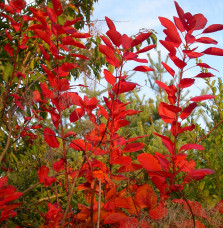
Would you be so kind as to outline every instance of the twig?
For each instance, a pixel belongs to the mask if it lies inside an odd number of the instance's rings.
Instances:
[[[97,222],[97,228],[99,228],[100,224],[100,214],[101,200],[101,179],[99,179],[99,194],[98,203],[98,207]]]
[[[69,193],[68,200],[67,204],[66,209],[63,216],[61,226],[61,228],[64,228],[66,216],[68,212],[70,205],[72,196],[76,182],[79,175],[80,171],[82,168],[86,160],[86,159],[85,157],[80,167],[79,168],[77,173],[75,177]]]
[[[212,128],[204,137],[200,138],[197,142],[198,143],[204,139],[213,131],[215,131],[213,130],[219,126],[219,125],[223,123],[223,120],[222,120]]]

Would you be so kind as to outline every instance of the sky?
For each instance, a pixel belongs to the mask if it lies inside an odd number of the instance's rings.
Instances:
[[[175,6],[173,0],[138,0],[140,1],[132,0],[99,0],[94,6],[94,8],[92,20],[99,20],[96,26],[99,31],[105,33],[107,30],[107,26],[105,22],[101,20],[106,16],[113,20],[118,31],[122,34],[133,35],[138,33],[141,28],[154,29],[157,33],[158,39],[164,39],[165,37],[162,31],[164,29],[157,18],[160,16],[173,20],[173,16],[177,16]],[[208,20],[207,26],[213,24],[223,24],[223,4],[222,0],[177,0],[178,3],[185,12],[189,12],[193,14],[202,13]],[[220,72],[213,71],[212,73],[218,77],[223,78],[223,57],[209,56],[205,56],[202,60],[214,68],[217,68]],[[218,47],[223,49],[223,30],[215,33],[207,34],[205,35],[218,41]],[[202,79],[197,81],[196,85],[192,88],[194,95],[199,95],[199,90],[205,86],[204,80]],[[144,84],[146,77],[143,73],[137,73],[134,79]],[[165,56],[167,53],[160,43],[158,42],[157,50],[161,50],[165,61]],[[191,71],[187,71],[186,77],[191,77],[200,72]],[[209,47],[215,45],[201,45],[200,49],[204,50]],[[155,52],[152,52],[152,57],[156,58]],[[143,86],[143,93],[148,90]],[[170,60],[169,62],[171,66]]]

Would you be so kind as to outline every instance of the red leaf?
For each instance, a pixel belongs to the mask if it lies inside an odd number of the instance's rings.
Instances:
[[[174,103],[175,105],[176,99],[175,93],[177,92],[177,88],[173,85],[168,86],[164,83],[160,81],[155,81],[161,88],[165,90],[168,95],[168,99],[170,103],[171,104],[173,105]]]
[[[163,65],[163,66],[167,71],[168,72],[174,77],[175,73],[175,71],[165,63],[163,62],[160,63]]]
[[[115,55],[114,50],[107,46],[103,45],[99,45],[99,51],[108,57],[108,58],[113,59],[115,58]]]
[[[157,197],[153,190],[151,186],[147,184],[145,184],[138,187],[136,192],[135,195],[135,199],[138,204],[141,208],[147,208],[149,210],[153,208],[154,208],[157,203]]]
[[[80,139],[75,139],[77,140],[73,140],[69,145],[69,147],[79,151],[85,151],[85,144],[84,140]]]
[[[85,111],[82,107],[80,108],[76,108],[70,115],[70,122],[76,122],[78,120],[84,115]]]
[[[198,66],[205,68],[209,68],[219,72],[219,71],[209,66],[208,64],[204,63],[197,63],[197,67]]]
[[[138,66],[133,69],[135,71],[145,72],[154,71],[154,69],[147,66]]]
[[[156,220],[160,220],[164,218],[167,214],[167,210],[163,203],[159,203],[159,205],[155,208],[149,211],[149,214],[152,219]]]
[[[183,61],[181,60],[177,57],[171,54],[169,54],[170,59],[172,60],[177,67],[181,69],[185,67],[187,64]]]
[[[56,137],[56,135],[54,131],[47,127],[47,128],[44,129],[44,137],[45,141],[50,147],[55,148],[59,148],[59,142]]]
[[[206,26],[207,22],[207,20],[204,16],[203,14],[196,14],[192,16],[194,17],[196,21],[196,26],[195,24],[194,30],[198,30],[202,29]]]
[[[148,51],[156,47],[156,45],[151,45],[147,46],[137,51],[136,54],[143,53]]]
[[[176,54],[176,50],[174,45],[173,42],[166,41],[160,40],[160,43],[169,51],[171,55],[175,56]]]
[[[178,29],[182,32],[186,31],[185,30],[185,29],[180,19],[180,18],[174,16],[174,22]]]
[[[180,115],[180,118],[183,120],[188,117],[195,108],[196,108],[197,104],[194,102],[190,104],[188,104],[190,105],[185,108],[184,109]]]
[[[62,70],[67,72],[71,70],[72,69],[74,69],[79,66],[75,65],[77,64],[65,62],[62,64]]]
[[[59,161],[53,163],[53,169],[57,172],[58,172],[64,168],[64,163],[65,163],[63,158],[60,158]]]
[[[120,223],[126,220],[127,218],[128,220],[128,216],[123,213],[119,212],[120,213],[116,212],[118,213],[113,213],[107,216],[104,220],[104,224],[107,224]]]
[[[109,38],[111,39],[112,43],[118,47],[121,45],[122,41],[122,37],[120,33],[115,30],[108,30],[106,33]]]
[[[216,173],[213,170],[209,169],[197,169],[199,170],[194,170],[188,173],[188,176],[183,179],[184,183],[187,183],[191,181],[192,180],[199,180],[203,179],[206,175],[210,175]]]
[[[209,26],[201,33],[210,33],[218,31],[223,30],[223,25],[221,24],[214,24]]]
[[[77,57],[82,59],[89,60],[89,58],[83,55],[77,54],[70,54],[70,56]]]
[[[179,151],[182,151],[194,149],[199,150],[204,150],[206,149],[202,146],[198,144],[188,143],[190,144],[186,144],[180,147]]]
[[[50,71],[47,67],[42,64],[41,65],[41,66],[47,75],[48,77],[49,83],[51,87],[55,87],[56,76],[51,72],[53,71]]]
[[[215,40],[208,37],[202,37],[195,40],[195,41],[200,43],[211,44],[215,44],[219,43]]]
[[[144,143],[130,143],[126,145],[123,150],[122,153],[133,152],[135,152],[143,149],[144,147]]]
[[[113,87],[112,89],[114,93],[119,94],[131,91],[132,90],[136,87],[137,84],[136,83],[128,82],[127,83],[124,79],[122,80]]]
[[[138,46],[136,45],[140,44],[145,40],[150,37],[152,33],[148,32],[149,33],[142,33],[135,37],[136,38],[132,41],[131,46],[131,47]]]
[[[77,134],[73,131],[69,131],[64,134],[64,138],[66,138],[70,136],[71,136],[75,137],[76,135]]]
[[[177,48],[181,43],[182,42],[179,34],[173,22],[168,19],[163,17],[159,17],[159,19],[162,25],[168,29],[164,30],[165,33],[169,39],[177,45]]]
[[[161,169],[160,163],[159,162],[156,157],[155,157],[151,154],[146,153],[142,153],[137,156],[137,159],[139,162],[143,167],[145,169],[148,171],[160,171]]]
[[[163,121],[167,123],[172,123],[175,119],[175,113],[173,111],[169,111],[171,110],[167,108],[168,106],[169,105],[163,102],[162,101],[159,105],[158,110],[160,116]]]
[[[105,17],[106,22],[110,30],[116,30],[116,28],[112,20],[107,17]]]
[[[174,144],[168,137],[161,135],[157,133],[152,133],[154,134],[161,138],[161,139],[163,143],[170,153],[170,154],[174,154]]]
[[[197,52],[189,51],[183,51],[190,59],[194,58],[198,58],[204,55],[205,54]]]
[[[122,36],[122,47],[126,50],[128,50],[131,46],[132,39],[125,34],[123,35]]]
[[[60,0],[52,0],[53,7],[54,11],[58,17],[59,16],[63,13],[63,11],[62,6],[60,2]]]
[[[186,88],[189,87],[194,84],[195,79],[187,78],[185,78],[181,80],[179,85],[177,86],[180,87],[182,90],[182,88]]]
[[[104,68],[104,73],[106,81],[112,85],[114,85],[116,81],[116,78],[113,76],[111,72],[105,69]]]
[[[67,36],[63,38],[62,41],[63,45],[70,45],[85,49],[86,49],[86,46],[85,46],[81,43],[77,41],[75,41],[72,37],[68,36]]]
[[[48,15],[50,20],[51,20],[52,23],[57,23],[57,16],[54,11],[54,10],[48,7],[46,7],[46,11]]]
[[[14,192],[14,193],[7,195],[4,199],[4,203],[8,203],[9,202],[17,199],[21,197],[23,194],[22,192]]]
[[[7,176],[3,176],[5,177],[1,177],[0,180],[0,188],[2,188],[7,182]]]
[[[197,96],[190,99],[190,101],[199,102],[204,100],[216,98],[215,97],[214,95],[203,95],[201,96]]]
[[[13,56],[14,49],[12,48],[10,44],[7,43],[4,47],[5,51],[8,52],[11,57]]]
[[[107,46],[113,50],[114,50],[113,44],[112,44],[108,38],[104,36],[100,36],[103,41]]]
[[[209,48],[202,52],[202,53],[210,55],[223,56],[223,49],[214,47],[211,47]]]
[[[65,22],[64,27],[70,26],[78,22],[83,19],[83,17],[80,17],[76,18],[70,21],[68,20]]]
[[[45,178],[47,177],[49,172],[49,168],[45,166],[41,166],[39,170],[38,171],[39,183],[44,183]]]
[[[44,31],[39,29],[35,29],[34,32],[38,37],[44,41],[50,46],[51,46],[52,42],[50,38],[49,33],[48,33]]]
[[[41,53],[42,53],[44,58],[49,62],[50,61],[50,57],[48,53],[45,51],[44,47],[39,44],[38,45],[39,49],[40,48]]]
[[[209,77],[207,78],[212,77],[213,77],[215,76],[211,73],[200,73],[194,77],[203,78]]]

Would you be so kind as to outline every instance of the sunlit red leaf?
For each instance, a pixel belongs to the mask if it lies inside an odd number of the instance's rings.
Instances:
[[[134,89],[138,84],[130,82],[126,82],[123,78],[123,80],[119,80],[121,81],[115,85],[112,89],[114,93],[119,94],[123,93],[128,92]]]
[[[176,50],[174,45],[173,42],[166,41],[160,40],[160,43],[169,51],[171,55],[175,56],[176,54]]]
[[[183,120],[188,117],[197,106],[196,102],[194,102],[190,104],[185,108],[184,108],[180,115],[180,118]]]
[[[160,171],[161,169],[160,163],[159,162],[156,157],[155,157],[151,154],[146,153],[142,153],[137,156],[137,159],[139,162],[143,167],[145,169],[148,171]]]
[[[120,223],[124,221],[129,217],[123,213],[119,212],[120,213],[116,212],[118,213],[113,213],[107,216],[104,221],[104,224],[107,224]]]
[[[170,66],[169,67],[166,63],[162,62],[161,63],[165,69],[166,69],[169,74],[170,72],[170,75],[174,77],[175,73],[175,72]]]
[[[176,66],[181,69],[183,68],[187,65],[186,62],[185,62],[181,60],[177,57],[171,54],[169,54],[170,59],[171,59]]]
[[[190,143],[188,144],[186,144],[182,146],[181,147],[179,150],[179,151],[183,151],[193,149],[200,150],[204,150],[206,149],[202,146],[198,144]]]
[[[208,64],[204,63],[197,63],[197,66],[201,66],[199,67],[214,69],[212,70],[219,71],[209,66]]]
[[[113,50],[114,49],[113,45],[109,39],[105,36],[100,36],[103,41],[107,46]]]
[[[180,80],[180,84],[178,85],[181,89],[184,88],[190,87],[190,86],[194,84],[195,79],[187,78],[182,79]]]
[[[54,131],[47,127],[44,129],[44,137],[45,141],[50,147],[55,148],[59,148],[59,142],[56,137],[56,135]]]
[[[223,30],[223,24],[214,24],[209,26],[201,33],[212,33],[218,31]]]
[[[216,98],[215,97],[214,95],[200,95],[202,96],[197,96],[190,99],[190,101],[199,102],[204,100]]]
[[[215,44],[219,43],[215,40],[208,37],[202,37],[195,40],[195,41],[200,43],[211,44]]]
[[[116,30],[116,28],[112,20],[107,17],[105,17],[106,22],[110,30]]]
[[[82,20],[83,18],[84,17],[80,17],[76,18],[70,21],[68,20],[65,22],[64,27],[70,26]]]
[[[147,66],[138,66],[133,69],[135,71],[145,72],[154,71],[154,69]]]
[[[200,73],[194,77],[201,78],[208,78],[213,77],[215,76],[211,73],[210,72],[206,73]]]
[[[202,53],[210,55],[223,56],[223,49],[214,47],[211,47],[209,48],[202,52]]]
[[[63,38],[62,41],[63,45],[70,45],[85,49],[86,49],[86,46],[85,46],[81,43],[77,41],[75,41],[72,37],[68,36],[67,36]]]
[[[159,19],[162,25],[168,29],[163,30],[165,31],[164,32],[172,42],[176,43],[177,47],[182,43],[180,42],[182,42],[179,34],[173,22],[168,19],[163,17],[159,17]]]
[[[138,187],[136,192],[135,195],[135,199],[137,203],[138,203],[141,208],[147,208],[149,210],[153,208],[154,208],[157,203],[157,197],[153,190],[151,186],[147,184],[145,184],[143,185]]]
[[[144,147],[144,143],[130,143],[126,145],[123,150],[122,153],[135,152],[143,149]]]
[[[41,53],[42,53],[44,58],[48,61],[50,61],[50,57],[48,53],[47,53],[42,45],[38,44],[39,49],[40,47]]]
[[[200,180],[204,178],[205,176],[210,175],[216,173],[213,170],[209,169],[197,169],[199,170],[194,170],[188,173],[188,176],[184,178],[183,182],[186,183],[188,183],[192,180]]]
[[[143,53],[148,51],[156,47],[156,45],[151,45],[147,46],[137,51],[136,54]]]
[[[162,101],[159,105],[158,110],[160,116],[163,121],[167,123],[172,123],[175,119],[175,112],[174,112],[167,108],[168,106],[169,105],[163,102]]]
[[[108,30],[106,33],[109,38],[111,39],[112,43],[118,47],[121,45],[122,41],[122,37],[120,33],[115,30]]]
[[[104,72],[104,74],[106,81],[112,85],[114,85],[116,81],[116,78],[113,76],[111,72],[105,69]]]
[[[69,147],[79,151],[85,151],[85,144],[84,140],[80,139],[75,139],[77,140],[73,140],[69,145]]]
[[[207,22],[207,20],[204,16],[203,14],[196,14],[192,16],[194,17],[196,21],[196,26],[195,24],[194,30],[198,30],[202,29],[206,26]]]
[[[161,135],[157,133],[152,133],[154,134],[161,138],[161,139],[163,143],[170,153],[170,154],[174,154],[174,143],[171,141],[172,140],[167,137],[162,135]]]
[[[50,34],[44,31],[39,29],[35,29],[34,32],[38,37],[44,41],[50,46],[51,46],[52,41],[51,40],[49,35]]]
[[[144,41],[151,36],[152,33],[148,32],[149,33],[142,33],[136,36],[134,40],[132,41],[131,46],[132,47],[137,46],[137,45],[142,43]]]
[[[60,0],[52,0],[53,8],[56,15],[59,16],[63,13],[62,4],[61,6]]]
[[[76,122],[78,120],[84,115],[85,111],[83,108],[76,108],[70,115],[70,121],[72,122]]]

